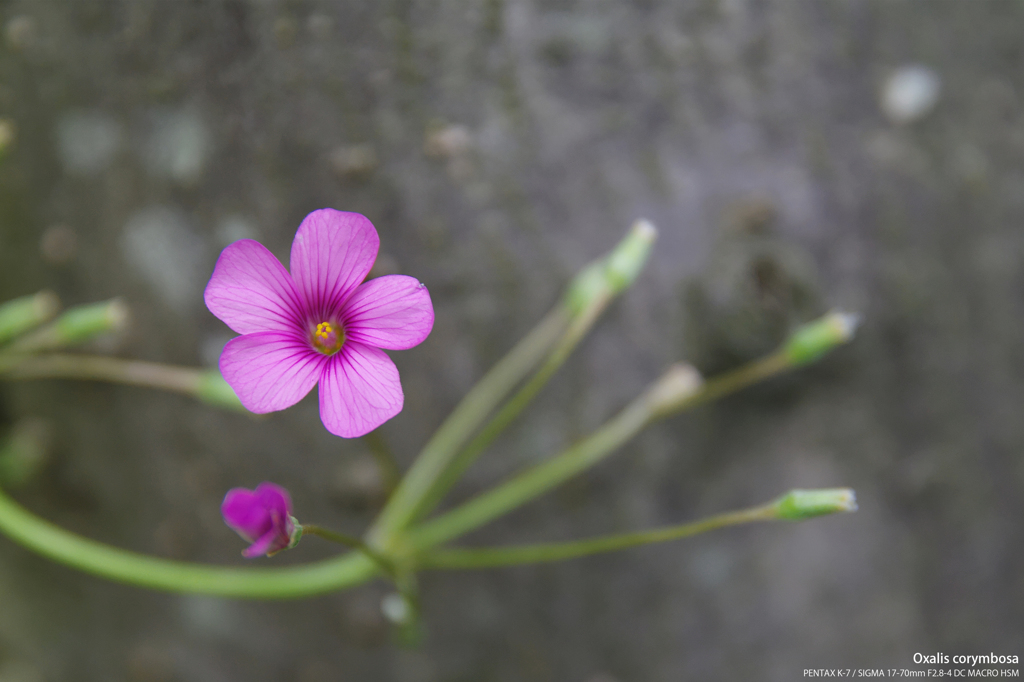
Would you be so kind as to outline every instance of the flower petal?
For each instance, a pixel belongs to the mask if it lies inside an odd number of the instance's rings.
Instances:
[[[290,495],[285,489],[273,483],[267,482],[262,482],[254,491],[256,497],[259,503],[266,509],[274,509],[280,514],[282,518],[286,518],[291,514],[292,506]]]
[[[257,501],[257,493],[243,488],[235,488],[228,491],[222,504],[221,511],[226,524],[244,538],[250,542],[264,534],[270,526],[269,515],[266,508]]]
[[[290,257],[291,274],[303,295],[311,313],[324,319],[336,311],[368,274],[376,258],[379,248],[379,236],[370,221],[360,214],[327,209],[320,209],[309,214],[300,225],[293,242]]]
[[[272,546],[279,543],[279,534],[276,529],[272,529],[259,538],[249,547],[241,552],[247,558],[255,558],[267,554],[275,549]]]
[[[434,313],[430,297],[426,287],[413,277],[401,275],[388,275],[371,280],[360,285],[345,305],[342,316],[347,338],[370,346],[392,350],[404,350],[420,344],[429,334],[434,323]]]
[[[236,332],[244,334],[260,331],[292,329],[299,324],[304,314],[301,296],[290,275],[281,263],[259,242],[246,239],[234,243],[223,249],[204,294],[205,302],[210,311]]]
[[[346,341],[340,352],[331,358],[323,373],[319,391],[321,419],[329,432],[342,437],[351,438],[365,435],[401,411],[404,399],[397,369],[392,361],[383,351],[352,341]]]
[[[315,352],[305,340],[293,333],[273,331],[242,335],[228,342],[221,355],[219,365],[222,374],[247,409],[260,414],[284,409],[298,402],[317,384],[328,357]]]

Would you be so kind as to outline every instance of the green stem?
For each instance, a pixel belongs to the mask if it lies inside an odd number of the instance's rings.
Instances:
[[[563,543],[549,543],[512,547],[460,549],[441,549],[428,551],[420,557],[420,565],[424,568],[447,569],[462,569],[492,567],[558,561],[625,549],[637,546],[674,540],[729,526],[777,519],[775,504],[771,504],[725,513],[691,523],[640,532],[621,534]]]
[[[397,573],[396,583],[399,593],[409,611],[403,620],[397,623],[397,638],[400,645],[407,647],[415,647],[422,641],[421,604],[416,573],[412,570],[404,570]]]
[[[213,406],[247,412],[231,388],[226,383],[218,371],[190,368],[150,362],[126,360],[102,356],[50,353],[31,355],[10,353],[0,355],[0,379],[19,380],[54,378],[105,381],[183,393]]]
[[[672,378],[680,372],[674,368],[592,435],[549,460],[522,473],[456,508],[409,531],[408,541],[413,549],[422,550],[456,538],[510,511],[553,488],[601,461],[655,419],[707,402],[774,375],[792,366],[783,354],[774,354],[709,381],[694,390],[682,389],[666,395],[665,385],[682,386]]]
[[[424,511],[449,487],[455,478],[449,477],[438,487],[438,482],[468,438],[484,419],[560,338],[563,342],[535,381],[530,382],[482,435],[484,445],[515,417],[553,373],[611,300],[634,282],[646,261],[658,232],[648,221],[638,220],[608,255],[590,264],[574,277],[568,288],[564,301],[471,390],[426,446],[417,459],[371,531],[371,541],[377,545],[390,546],[399,534]],[[469,449],[469,455],[460,459],[458,474],[478,453],[479,449],[475,443]],[[567,324],[573,325],[563,338]]]
[[[386,543],[393,534],[409,522],[425,495],[454,455],[480,423],[508,393],[541,359],[562,334],[569,320],[562,305],[558,305],[546,317],[470,390],[426,445],[390,499],[371,532],[371,536],[379,543]]]
[[[643,399],[637,399],[589,437],[555,457],[532,468],[454,509],[409,531],[408,542],[413,549],[420,550],[451,540],[512,510],[588,468],[605,457],[634,435],[650,421],[650,412]]]
[[[359,538],[327,529],[322,527],[310,524],[302,524],[302,535],[314,535],[326,540],[340,544],[361,552],[374,561],[383,572],[393,578],[395,577],[395,567],[389,559],[371,548]]]
[[[160,559],[116,548],[70,533],[28,512],[0,490],[0,530],[18,543],[55,561],[103,578],[153,589],[184,593],[198,593],[232,598],[277,599],[307,597],[353,587],[366,582],[378,575],[379,568],[365,555],[354,553],[301,566],[280,568],[236,568],[211,566]]]
[[[445,494],[497,436],[515,419],[564,363],[578,344],[582,340],[611,300],[610,294],[596,298],[586,309],[576,316],[542,366],[530,379],[497,413],[465,447],[454,458],[434,483],[417,508],[413,518],[417,519],[428,513],[438,504]]]
[[[206,371],[143,361],[129,361],[111,357],[52,353],[32,356],[7,356],[0,358],[0,376],[7,379],[26,379],[57,378],[98,380],[174,391],[194,395],[199,389]]]
[[[661,417],[687,410],[713,401],[758,382],[774,376],[795,367],[784,354],[777,352],[706,381],[697,391],[660,405],[656,409],[655,417]]]

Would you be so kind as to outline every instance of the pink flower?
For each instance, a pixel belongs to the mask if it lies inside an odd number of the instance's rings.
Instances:
[[[235,488],[228,491],[222,504],[222,514],[227,525],[237,532],[246,541],[252,543],[250,547],[243,551],[243,555],[249,558],[265,555],[270,556],[292,545],[293,539],[297,540],[296,526],[291,516],[291,501],[287,491],[273,483],[263,482],[253,491],[243,488]]]
[[[204,294],[208,309],[241,336],[229,341],[220,358],[220,371],[246,408],[260,414],[284,409],[298,402],[319,382],[320,414],[327,431],[344,438],[367,434],[402,410],[403,394],[396,366],[381,349],[404,350],[423,342],[433,328],[434,314],[427,288],[411,276],[389,275],[363,282],[375,261],[380,240],[371,222],[360,214],[323,209],[310,213],[300,225],[293,242],[290,257],[290,274],[264,246],[254,240],[241,240],[224,248]]]

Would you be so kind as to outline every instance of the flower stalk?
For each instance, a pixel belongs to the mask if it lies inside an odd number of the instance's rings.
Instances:
[[[128,360],[102,356],[50,353],[40,355],[0,357],[0,379],[20,380],[54,378],[63,379],[96,380],[171,391],[186,394],[213,406],[245,411],[237,397],[217,371],[197,369],[152,362]]]
[[[360,552],[364,554],[378,566],[384,574],[394,578],[396,574],[395,566],[391,559],[370,547],[359,538],[311,524],[301,524],[300,529],[301,535],[313,535]]]
[[[562,334],[568,323],[568,317],[561,307],[556,307],[468,392],[427,443],[389,500],[370,533],[374,544],[382,544],[382,538],[390,535],[412,517],[418,505],[453,456],[480,423],[514,387],[541,359]]]
[[[612,300],[635,280],[649,256],[658,231],[647,221],[636,222],[620,243],[605,257],[584,268],[568,286],[563,302],[468,394],[421,453],[379,519],[371,535],[376,543],[388,544],[397,533],[433,509],[443,496],[487,447],[522,411],[547,383],[593,326]],[[500,409],[466,445],[467,439],[486,417],[527,373],[539,362],[548,353],[537,372]]]
[[[702,383],[695,370],[685,365],[674,365],[645,392],[589,437],[552,458],[481,494],[460,506],[409,531],[408,542],[415,550],[422,550],[456,538],[516,508],[584,471],[604,459],[653,421],[719,398],[752,384],[804,364],[801,357],[789,351],[794,341],[790,340],[778,352]],[[823,345],[829,345],[817,355],[851,338],[833,333]],[[835,313],[831,313],[818,323],[835,325]],[[798,339],[803,328],[795,333]]]
[[[494,567],[560,561],[685,538],[726,527],[748,523],[779,520],[801,520],[827,514],[857,511],[853,490],[845,489],[794,490],[767,504],[712,516],[695,522],[639,532],[612,535],[564,543],[549,543],[511,547],[438,549],[425,552],[418,561],[423,568],[444,569],[462,569]]]
[[[482,428],[465,447],[458,451],[434,482],[415,509],[410,520],[421,518],[435,507],[447,492],[499,434],[504,431],[541,390],[562,365],[596,321],[611,299],[607,296],[593,297],[588,305],[575,317],[537,372],[499,410]]]

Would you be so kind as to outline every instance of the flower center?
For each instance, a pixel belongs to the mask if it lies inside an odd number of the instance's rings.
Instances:
[[[339,325],[335,323],[325,321],[318,324],[312,335],[312,345],[318,351],[326,355],[332,355],[338,352],[345,342],[345,336],[344,329]]]

